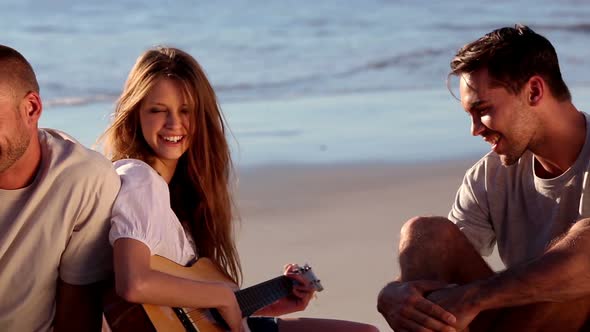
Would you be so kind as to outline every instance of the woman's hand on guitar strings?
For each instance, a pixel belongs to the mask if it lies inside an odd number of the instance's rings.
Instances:
[[[225,301],[225,305],[216,308],[223,318],[229,327],[231,332],[243,332],[245,331],[243,326],[242,313],[236,298],[234,292],[230,287],[226,287],[227,293],[224,297]]]

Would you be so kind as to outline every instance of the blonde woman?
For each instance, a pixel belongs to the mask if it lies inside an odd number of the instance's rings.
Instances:
[[[296,266],[286,265],[285,274],[297,282],[290,295],[256,312],[256,316],[244,322],[231,284],[213,281],[195,281],[152,269],[150,261],[155,254],[184,266],[190,265],[198,257],[207,257],[223,275],[237,285],[241,279],[241,268],[233,236],[232,201],[228,184],[232,168],[224,121],[214,91],[200,66],[192,56],[176,48],[159,47],[149,50],[140,56],[131,71],[116,107],[113,122],[104,134],[104,146],[122,180],[122,188],[113,211],[110,239],[113,246],[116,292],[128,302],[162,305],[171,307],[216,308],[232,331],[247,329],[254,331],[377,331],[373,326],[353,322],[318,319],[275,319],[278,315],[304,310],[313,296],[313,288],[300,276],[294,273]]]

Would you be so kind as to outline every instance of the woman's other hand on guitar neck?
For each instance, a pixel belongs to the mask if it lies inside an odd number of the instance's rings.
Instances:
[[[294,281],[292,294],[289,295],[285,300],[293,303],[293,311],[289,311],[291,312],[302,311],[306,309],[309,303],[313,297],[315,292],[315,288],[308,279],[304,278],[302,274],[298,271],[300,267],[296,264],[287,264],[284,269],[285,270],[284,275],[290,278]]]
[[[298,272],[299,268],[298,264],[287,264],[284,268],[284,275],[293,280],[293,289],[291,294],[260,310],[255,315],[261,315],[278,316],[291,313],[305,310],[312,298],[315,292],[313,285]]]

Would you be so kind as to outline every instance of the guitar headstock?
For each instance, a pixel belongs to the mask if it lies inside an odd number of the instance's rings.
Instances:
[[[321,282],[316,276],[312,270],[312,268],[307,264],[303,265],[305,266],[299,266],[294,272],[302,275],[314,288],[317,292],[321,292],[324,288],[321,284]]]

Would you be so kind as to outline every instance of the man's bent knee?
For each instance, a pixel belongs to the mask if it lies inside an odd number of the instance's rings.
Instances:
[[[414,217],[406,222],[402,228],[399,245],[399,251],[400,257],[409,253],[407,252],[419,252],[423,254],[433,255],[438,252],[442,251],[446,252],[451,249],[453,243],[462,242],[457,240],[464,236],[457,226],[447,219],[440,217]]]
[[[421,216],[412,218],[405,223],[402,228],[400,237],[401,241],[406,241],[414,239],[433,241],[438,240],[444,242],[455,239],[462,234],[456,225],[446,218],[440,217],[419,217]]]
[[[466,237],[455,224],[445,218],[439,217],[416,217],[409,220],[402,228],[399,246],[399,261],[402,272],[402,280],[417,280],[421,279],[440,280],[461,284],[488,276],[494,273]]]

